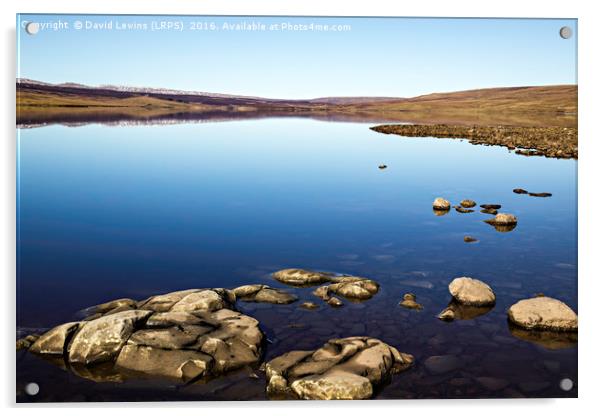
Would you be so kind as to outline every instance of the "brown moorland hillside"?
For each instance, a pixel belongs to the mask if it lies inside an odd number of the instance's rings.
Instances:
[[[31,125],[53,123],[113,121],[125,120],[208,119],[214,118],[227,119],[258,117],[284,117],[288,116],[369,121],[405,122],[431,124],[437,123],[467,125],[553,126],[574,127],[577,121],[577,85],[495,88],[443,93],[437,93],[408,98],[372,97],[326,97],[308,100],[293,100],[156,89],[113,87],[89,87],[78,84],[64,84],[56,85],[22,79],[17,81],[17,125]]]

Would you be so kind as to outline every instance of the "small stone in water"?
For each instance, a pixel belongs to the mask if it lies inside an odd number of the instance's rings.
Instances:
[[[462,363],[456,356],[452,355],[441,355],[439,356],[432,356],[426,359],[424,363],[425,366],[429,372],[436,375],[448,373],[456,370],[460,368]]]
[[[513,189],[513,192],[517,194],[528,194],[528,191],[525,190],[521,188],[517,188]]]
[[[433,209],[436,210],[441,210],[446,211],[450,209],[451,205],[449,201],[443,198],[439,197],[434,200],[433,205]]]
[[[479,240],[473,237],[469,236],[464,236],[464,242],[469,243],[476,242],[480,241]]]
[[[531,193],[530,191],[529,196],[538,197],[550,197],[553,195],[550,193],[545,193],[547,192],[539,193]]]
[[[472,200],[467,199],[460,201],[460,205],[465,208],[471,208],[476,206],[476,202]]]
[[[401,306],[410,309],[420,310],[424,307],[420,304],[416,302],[416,295],[411,293],[408,293],[404,294],[403,299],[399,304]]]
[[[499,204],[483,204],[479,207],[486,209],[492,209],[496,210],[501,208],[501,205]]]
[[[343,305],[343,302],[339,299],[333,296],[327,302],[330,306],[335,307],[339,307]]]
[[[378,168],[382,170],[387,168],[387,165],[383,164],[381,166],[380,164]]]
[[[485,222],[486,222],[493,225],[497,224],[500,225],[507,225],[516,224],[517,222],[517,217],[511,214],[503,213],[498,213],[493,219],[485,220]]]

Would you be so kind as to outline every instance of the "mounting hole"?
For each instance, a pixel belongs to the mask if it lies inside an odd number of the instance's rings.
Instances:
[[[559,384],[561,389],[564,391],[568,391],[572,390],[574,384],[572,380],[568,378],[564,378],[566,379],[562,379]]]
[[[31,382],[33,383],[28,383],[25,387],[25,391],[27,395],[34,396],[38,394],[40,390],[39,386],[37,383]]]
[[[30,35],[34,35],[38,33],[40,28],[38,23],[34,22],[28,22],[25,27],[25,31]]]
[[[569,39],[572,35],[572,30],[570,27],[566,26],[565,26],[560,29],[559,33],[562,39]]]

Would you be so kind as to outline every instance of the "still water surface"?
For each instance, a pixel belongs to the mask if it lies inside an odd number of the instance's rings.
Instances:
[[[142,299],[154,294],[195,287],[233,287],[254,282],[284,287],[268,275],[278,269],[296,267],[359,275],[378,280],[382,289],[372,300],[334,310],[324,305],[316,311],[301,310],[296,303],[285,306],[242,304],[239,309],[259,320],[269,339],[266,359],[293,349],[312,349],[337,336],[368,335],[378,338],[417,358],[416,367],[393,378],[375,397],[386,398],[576,396],[576,388],[567,393],[558,388],[561,378],[577,379],[577,346],[552,350],[512,336],[504,313],[514,301],[542,292],[565,302],[577,312],[577,254],[576,161],[516,156],[504,148],[475,146],[463,141],[382,135],[361,123],[332,123],[301,119],[268,119],[219,123],[115,127],[91,125],[76,128],[54,126],[19,130],[18,299],[17,327],[23,332],[37,331],[74,319],[76,311],[117,297]],[[18,355],[17,383],[38,382],[42,390],[35,400],[138,400],[265,399],[265,380],[240,373],[202,385],[181,389],[144,382],[119,384],[86,381],[28,355]],[[472,276],[490,284],[498,297],[495,308],[477,319],[444,323],[434,317],[449,303],[448,283],[457,276]],[[490,217],[483,213],[434,215],[430,204],[439,195],[457,204],[462,199],[503,204],[502,211],[518,215],[519,223],[515,230],[503,234],[481,221]],[[424,360],[433,355],[453,355],[460,364],[452,371],[436,375],[424,368]],[[413,292],[425,308],[419,312],[406,310],[396,305],[406,292]],[[512,193],[514,187],[553,194],[552,198],[536,198]],[[483,377],[499,378],[507,384],[501,389],[486,388],[478,380]],[[303,300],[316,300],[309,289],[291,289]],[[479,243],[464,244],[463,235],[479,238]]]

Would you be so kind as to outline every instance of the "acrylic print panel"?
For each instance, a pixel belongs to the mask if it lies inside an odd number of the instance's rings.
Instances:
[[[577,397],[577,144],[576,19],[496,19],[59,15],[17,15],[18,52],[17,99],[18,163],[17,402],[329,399],[515,398]]]

